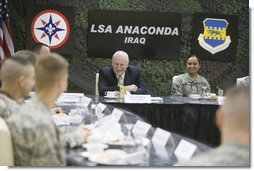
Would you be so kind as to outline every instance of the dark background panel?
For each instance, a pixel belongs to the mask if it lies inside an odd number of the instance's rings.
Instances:
[[[111,58],[113,53],[118,49],[126,51],[129,55],[130,59],[168,59],[172,58],[176,59],[179,58],[180,47],[181,17],[181,13],[169,13],[147,12],[120,11],[112,10],[114,11],[104,10],[89,10],[88,15],[88,57],[96,57],[103,58],[107,57]],[[146,34],[137,34],[115,33],[120,25],[123,29],[123,31],[125,26],[132,26],[133,30],[138,27],[139,32],[142,27],[144,26],[148,28],[151,27],[157,28],[158,27],[164,28],[169,27],[172,29],[171,34],[167,35]],[[178,34],[171,35],[176,27],[178,30]],[[126,43],[126,39],[132,38],[132,43]],[[107,28],[111,28],[112,32],[106,32]],[[99,29],[99,25],[104,26],[103,29]],[[141,39],[145,40],[145,44],[142,44]]]
[[[238,32],[238,16],[230,15],[209,14],[207,13],[196,13],[193,21],[194,25],[192,43],[192,47],[191,52],[192,54],[196,54],[201,58],[205,60],[222,61],[234,61],[236,57],[237,44]],[[231,42],[228,47],[224,50],[213,54],[208,51],[204,49],[199,45],[198,38],[200,33],[204,34],[204,30],[203,21],[207,18],[214,18],[225,19],[228,23],[226,34],[228,36],[230,36]]]
[[[69,55],[74,53],[74,40],[75,42],[74,33],[74,17],[75,19],[74,13],[75,8],[73,7],[46,5],[36,5],[36,6],[28,4],[26,11],[27,15],[26,13],[26,48],[28,49],[32,47],[35,43],[34,39],[32,38],[31,29],[31,24],[35,16],[39,13],[45,10],[47,10],[49,9],[58,11],[64,15],[68,21],[69,23],[70,28],[70,32],[68,40],[60,47],[55,49],[52,49],[52,52],[55,52],[60,53],[64,55]]]
[[[213,92],[217,92],[216,86],[226,90],[232,85],[236,83],[236,78],[249,75],[249,4],[248,0],[235,0],[233,1],[225,0],[138,0],[60,0],[56,1],[48,0],[8,0],[10,12],[10,19],[11,27],[13,32],[15,51],[26,48],[26,24],[25,20],[27,15],[26,10],[26,6],[30,4],[33,5],[65,6],[75,8],[74,23],[74,29],[73,34],[75,39],[73,43],[74,47],[74,52],[70,55],[64,55],[70,64],[69,73],[69,81],[68,92],[83,92],[87,94],[94,94],[95,90],[95,74],[100,67],[111,63],[111,59],[91,58],[87,55],[88,11],[93,9],[112,10],[135,11],[162,12],[172,12],[181,13],[182,18],[181,23],[181,31],[180,50],[179,59],[173,60],[132,59],[129,64],[137,65],[142,69],[142,73],[146,82],[149,93],[154,96],[169,95],[173,76],[186,72],[186,58],[191,52],[191,47],[193,23],[194,14],[197,12],[227,15],[235,15],[239,17],[237,44],[235,61],[231,62],[221,62],[201,60],[201,65],[200,74],[208,79]]]

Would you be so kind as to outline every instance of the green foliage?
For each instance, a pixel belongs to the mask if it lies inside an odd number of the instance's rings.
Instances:
[[[14,43],[15,51],[20,50],[25,48],[25,43],[26,45],[25,40],[26,36],[25,29],[25,23],[22,21],[18,21],[14,24],[15,26],[13,28],[13,32],[17,32],[19,34],[15,34],[13,35]]]
[[[242,10],[244,6],[244,2],[243,4],[242,0],[232,0],[228,3],[225,3],[221,4],[222,8],[221,8],[224,13],[232,15],[238,15],[241,10]]]
[[[133,64],[141,68],[143,76],[147,86],[149,94],[159,95],[168,95],[170,94],[171,84],[171,78],[176,74],[182,74],[185,70],[185,64],[179,60],[147,60],[139,61],[135,60],[130,63]],[[181,72],[178,71],[180,70]]]
[[[111,10],[122,10],[139,11],[143,11],[144,9],[144,7],[142,3],[138,0],[98,0],[99,6],[100,9]]]
[[[88,63],[94,65],[97,69],[98,70],[102,67],[106,65],[112,64],[111,63],[111,59],[96,58],[89,58],[87,59]]]
[[[183,9],[188,9],[189,12],[201,12],[202,10],[202,9],[198,1],[192,0],[182,0],[179,2]]]
[[[83,9],[83,10],[76,14],[75,21],[75,29],[79,28],[84,29],[88,27],[88,14],[87,10]]]

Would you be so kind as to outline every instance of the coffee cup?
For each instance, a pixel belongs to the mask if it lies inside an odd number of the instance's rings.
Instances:
[[[218,91],[218,96],[223,96],[223,91],[224,90],[220,89]]]
[[[106,90],[105,95],[109,97],[114,97],[115,96],[115,92],[113,91],[107,91]]]

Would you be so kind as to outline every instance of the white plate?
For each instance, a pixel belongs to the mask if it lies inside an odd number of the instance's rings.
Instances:
[[[116,96],[103,96],[106,98],[110,98],[113,99],[118,97]]]
[[[89,160],[96,163],[106,165],[126,165],[127,163],[123,160],[117,160],[121,157],[122,158],[128,154],[124,151],[119,149],[108,149],[110,150],[106,150],[105,152],[98,155],[93,155],[89,157]]]
[[[111,145],[124,145],[125,143],[123,139],[119,139],[115,140],[111,140],[105,141],[106,144]]]

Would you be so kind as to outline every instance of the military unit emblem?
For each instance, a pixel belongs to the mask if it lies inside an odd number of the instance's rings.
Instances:
[[[201,47],[213,54],[225,50],[230,45],[231,41],[230,36],[227,36],[226,33],[228,23],[225,19],[207,18],[203,21],[204,31],[204,33],[199,35],[198,40]]]
[[[46,10],[41,12],[35,16],[32,22],[31,27],[32,36],[35,42],[40,42],[46,44],[52,49],[58,48],[64,44],[68,39],[70,32],[70,27],[68,21],[64,15],[58,11],[52,10]]]

